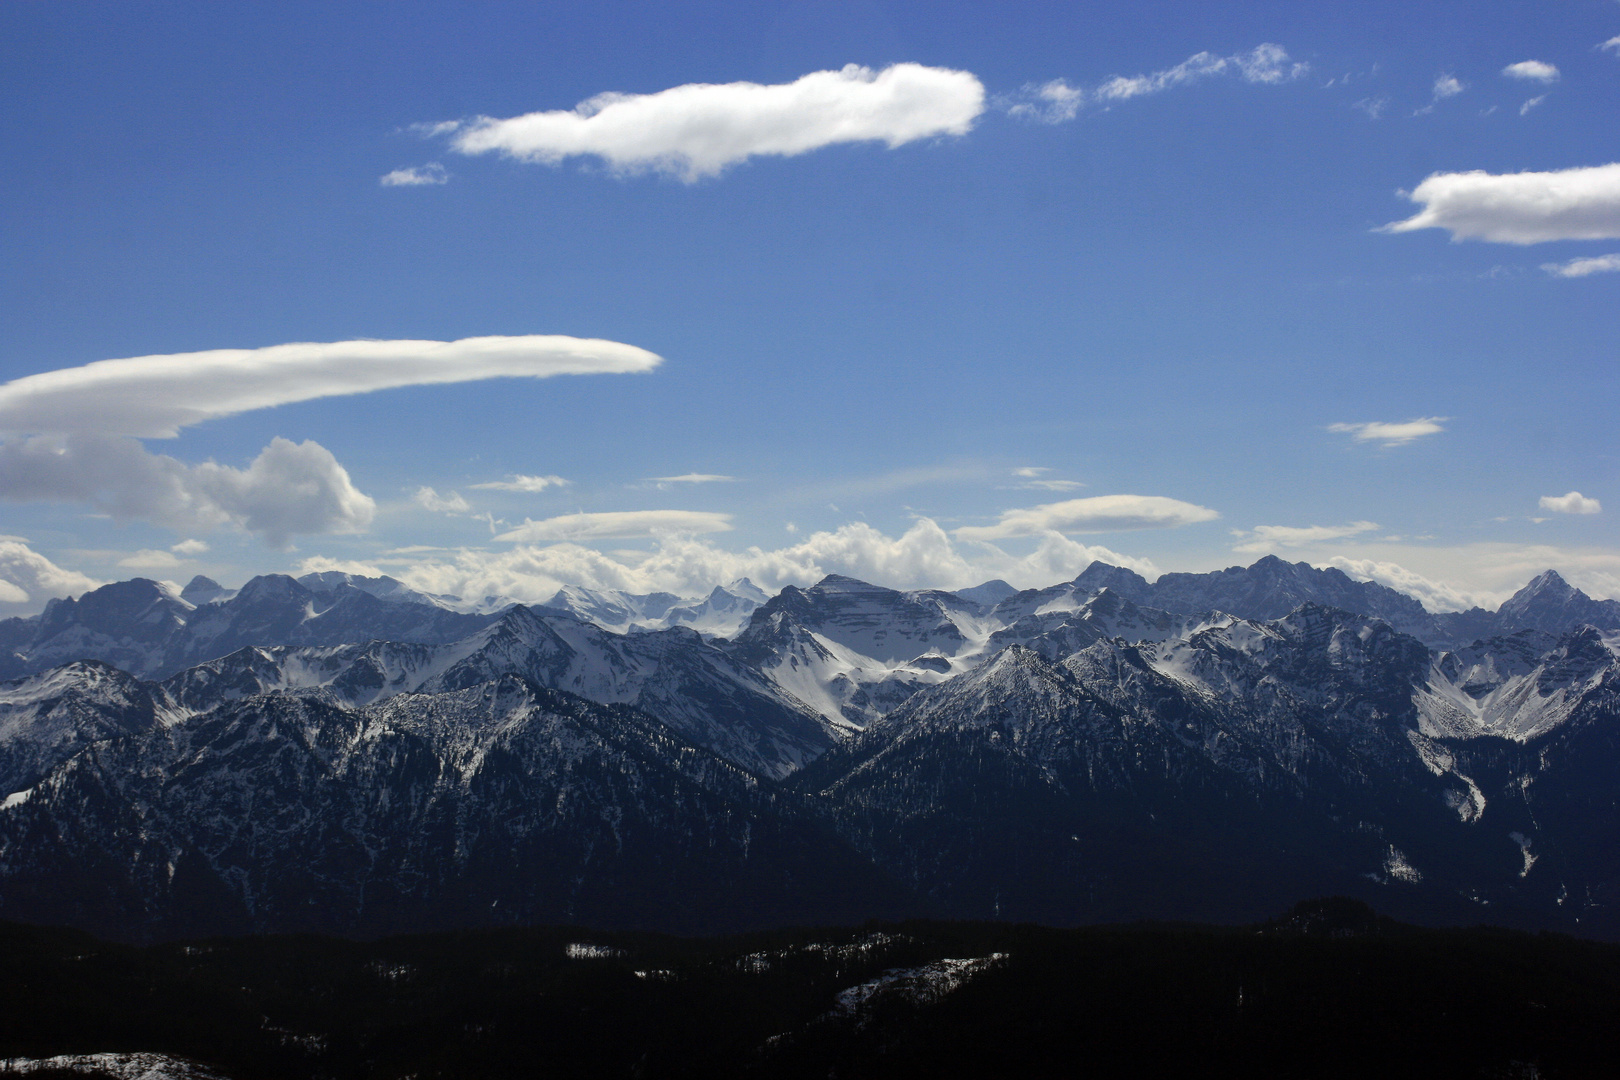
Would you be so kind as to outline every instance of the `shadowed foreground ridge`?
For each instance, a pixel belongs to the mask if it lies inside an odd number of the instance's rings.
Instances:
[[[75,932],[0,923],[0,1057],[38,1061],[62,1054],[168,1054],[228,1080],[295,1080],[302,1077],[805,1076],[1071,1075],[1080,1064],[1103,1075],[1201,1075],[1213,1068],[1286,1076],[1579,1077],[1604,1075],[1620,1052],[1620,946],[1490,929],[1426,930],[1395,922],[1350,899],[1303,902],[1283,918],[1239,928],[1152,924],[1061,930],[1028,925],[920,922],[699,939],[550,927],[402,937],[364,943],[319,937],[252,937],[139,948],[108,944]]]

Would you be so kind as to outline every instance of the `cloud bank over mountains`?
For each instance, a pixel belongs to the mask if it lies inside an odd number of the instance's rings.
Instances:
[[[990,544],[959,544],[935,521],[922,517],[896,538],[862,521],[815,533],[789,546],[767,551],[755,545],[734,552],[690,533],[664,532],[648,552],[606,552],[569,541],[541,546],[523,542],[506,551],[464,549],[451,553],[377,560],[370,572],[387,572],[424,591],[474,597],[497,595],[542,602],[564,584],[641,593],[662,591],[697,596],[722,583],[746,576],[772,592],[788,584],[807,586],[834,571],[895,588],[961,588],[999,577],[1023,587],[1071,579],[1098,558],[1155,577],[1154,564],[1099,546],[1082,544],[1053,531],[1041,535],[1031,551],[1017,556]]]

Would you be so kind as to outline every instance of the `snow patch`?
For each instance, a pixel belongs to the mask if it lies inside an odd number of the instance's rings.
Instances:
[[[870,1007],[879,1001],[897,999],[917,1005],[933,1004],[959,989],[974,977],[1003,964],[1009,956],[1004,953],[993,953],[985,957],[961,959],[945,958],[919,967],[892,969],[872,980],[849,988],[838,993],[832,1015],[856,1017],[863,1027]]]
[[[224,1076],[195,1063],[166,1055],[153,1053],[98,1053],[83,1055],[64,1055],[43,1059],[18,1058],[0,1059],[0,1072],[24,1075],[47,1070],[113,1076],[121,1080],[227,1080]]]
[[[1532,839],[1517,831],[1509,832],[1509,837],[1520,849],[1523,861],[1523,865],[1519,876],[1525,879],[1539,857],[1531,852]]]
[[[624,956],[626,951],[614,947],[580,942],[566,944],[564,951],[566,958],[580,960],[609,959]]]

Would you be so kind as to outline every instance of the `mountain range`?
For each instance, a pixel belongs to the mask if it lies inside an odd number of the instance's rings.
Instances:
[[[318,930],[351,934],[549,921],[694,932],[908,914],[1079,923],[1144,917],[1236,921],[1268,917],[1306,895],[1355,894],[1398,916],[1434,922],[1498,922],[1620,937],[1620,603],[1590,599],[1549,570],[1493,612],[1433,613],[1388,587],[1269,557],[1248,568],[1146,579],[1099,562],[1071,582],[1024,592],[994,581],[969,590],[900,592],[837,576],[769,596],[743,580],[696,600],[565,590],[541,607],[422,594],[388,578],[264,575],[233,592],[201,578],[181,589],[137,578],[0,624],[7,682],[0,686],[0,917],[62,923],[133,940],[223,932]]]

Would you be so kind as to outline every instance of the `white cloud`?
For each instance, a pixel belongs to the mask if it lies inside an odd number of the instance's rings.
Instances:
[[[323,556],[311,556],[301,560],[296,568],[299,576],[312,573],[338,572],[367,577],[375,577],[384,576],[383,571],[373,564],[352,560],[338,560]]]
[[[449,342],[408,340],[286,344],[254,349],[226,349],[109,360],[22,377],[0,386],[0,430],[20,433],[75,432],[143,437],[173,437],[185,426],[250,410],[321,398],[411,386],[455,383],[503,377],[539,378],[565,374],[648,372],[662,361],[655,353],[615,342],[558,336],[529,336],[468,338]]]
[[[1377,422],[1355,423],[1337,423],[1329,425],[1327,430],[1338,433],[1350,433],[1355,441],[1380,441],[1387,447],[1403,445],[1420,437],[1444,432],[1443,424],[1449,417],[1425,417],[1399,423]]]
[[[171,546],[170,551],[183,556],[193,556],[205,553],[210,550],[210,545],[199,539],[184,539]]]
[[[1449,584],[1431,580],[1398,564],[1370,559],[1352,559],[1337,555],[1326,564],[1339,568],[1356,580],[1373,581],[1415,597],[1429,612],[1439,612],[1464,610],[1478,603],[1480,598],[1475,594],[1460,590]]]
[[[1597,48],[1602,50],[1614,52],[1620,56],[1620,34],[1600,44]]]
[[[0,539],[0,613],[11,615],[28,614],[41,608],[46,600],[80,594],[98,587],[103,583],[80,573],[59,567],[46,557],[32,550],[26,542],[13,538]]]
[[[405,130],[424,138],[431,138],[441,136],[456,131],[461,125],[461,121],[443,121],[439,122],[419,122],[408,125]]]
[[[1291,62],[1285,50],[1279,45],[1265,42],[1246,54],[1222,57],[1206,51],[1198,53],[1172,68],[1133,77],[1115,76],[1099,86],[1092,96],[1103,102],[1121,101],[1158,92],[1236,70],[1246,82],[1262,84],[1277,84],[1297,78],[1308,71],[1308,64]]]
[[[1432,90],[1434,101],[1440,101],[1460,94],[1466,90],[1467,86],[1451,74],[1442,74],[1436,78]]]
[[[1620,163],[1555,171],[1495,175],[1480,171],[1432,174],[1405,197],[1425,208],[1412,218],[1382,226],[1381,232],[1399,233],[1428,228],[1449,229],[1454,240],[1475,239],[1524,245],[1559,240],[1620,239]]]
[[[190,466],[167,456],[148,453],[136,439],[111,436],[37,435],[0,444],[0,498],[21,501],[81,501],[119,520],[143,520],[186,533],[230,525],[256,534],[273,546],[282,547],[296,534],[363,532],[374,516],[375,502],[352,486],[348,473],[325,448],[312,441],[296,443],[276,437],[245,470],[208,462]]]
[[[182,564],[182,560],[168,550],[144,549],[118,560],[117,565],[125,568],[162,570],[176,568]]]
[[[1521,80],[1550,84],[1558,81],[1560,77],[1559,69],[1554,65],[1536,60],[1526,60],[1508,65],[1502,69],[1501,75]]]
[[[1298,527],[1261,525],[1248,532],[1234,530],[1234,535],[1242,541],[1234,546],[1233,551],[1251,553],[1266,553],[1281,547],[1292,548],[1359,535],[1379,529],[1378,524],[1367,521],[1358,521],[1340,526],[1320,526]]]
[[[432,512],[450,514],[462,514],[470,512],[471,508],[464,498],[454,491],[445,496],[441,496],[430,486],[421,486],[413,493],[413,501],[418,505]]]
[[[1053,470],[1047,467],[1020,467],[1012,470],[1012,475],[1024,479],[1024,482],[1013,486],[1020,489],[1034,490],[1065,491],[1077,490],[1086,486],[1083,482],[1070,480],[1052,479],[1044,479],[1042,475]]]
[[[1378,98],[1365,98],[1353,103],[1352,107],[1360,110],[1366,113],[1371,120],[1378,120],[1390,103],[1388,96]]]
[[[530,493],[539,493],[550,487],[559,487],[569,485],[571,481],[556,475],[535,476],[516,474],[509,474],[506,480],[488,482],[471,485],[474,490],[493,490]]]
[[[1454,606],[1467,607],[1475,604],[1493,609],[1544,570],[1555,569],[1572,584],[1597,598],[1620,598],[1620,549],[1560,547],[1548,544],[1479,543],[1459,545],[1417,544],[1380,544],[1370,541],[1361,553],[1380,564],[1394,564],[1433,583],[1441,595],[1448,590],[1458,598]],[[1397,588],[1395,581],[1378,578]],[[1334,558],[1334,565],[1348,566]]]
[[[1555,276],[1569,278],[1583,277],[1591,274],[1620,271],[1620,252],[1599,256],[1573,259],[1565,263],[1554,263],[1542,264],[1542,269]]]
[[[451,148],[466,155],[497,152],[520,160],[555,165],[573,156],[595,156],[620,173],[661,171],[691,182],[758,155],[793,156],[838,143],[880,141],[892,148],[923,138],[966,134],[984,108],[985,89],[969,72],[902,63],[878,71],[857,65],[808,74],[788,84],[688,84],[649,94],[601,93],[569,110],[537,112],[507,119],[481,117],[458,126]]]
[[[1562,496],[1542,496],[1539,500],[1540,509],[1566,514],[1589,515],[1600,513],[1602,508],[1599,500],[1586,497],[1577,491],[1571,491]]]
[[[433,162],[424,166],[396,169],[380,177],[379,182],[381,186],[418,186],[441,185],[448,183],[449,175],[441,164]]]
[[[667,533],[691,534],[731,531],[730,514],[676,510],[649,510],[571,514],[535,521],[526,519],[524,524],[495,537],[499,541],[524,543],[589,540],[614,537],[623,538],[652,536]]]
[[[1520,117],[1527,115],[1530,111],[1538,106],[1546,100],[1547,95],[1543,94],[1527,100],[1522,104],[1519,110]]]
[[[999,522],[990,526],[969,526],[955,529],[956,538],[966,540],[992,540],[1023,536],[1038,536],[1048,533],[1088,533],[1176,527],[1217,518],[1219,514],[1211,509],[1161,496],[1112,495],[1078,499],[1003,512]]]
[[[667,489],[673,485],[680,484],[690,484],[725,483],[736,482],[737,478],[732,476],[717,474],[688,473],[679,475],[650,478],[648,482],[653,483],[661,489]]]
[[[833,531],[818,531],[787,547],[767,551],[754,546],[739,552],[725,551],[704,538],[663,535],[652,552],[610,554],[567,542],[543,547],[522,545],[501,553],[463,550],[450,559],[425,559],[396,575],[413,587],[434,593],[478,597],[497,595],[532,601],[546,600],[564,583],[637,592],[666,591],[684,595],[702,595],[716,584],[746,576],[771,591],[789,584],[806,586],[835,571],[893,588],[960,588],[998,577],[1024,588],[1073,578],[1095,559],[1129,567],[1151,577],[1158,573],[1152,563],[1097,546],[1082,545],[1055,533],[1044,534],[1032,552],[1016,557],[991,544],[956,545],[939,525],[926,517],[913,523],[901,537],[890,537],[866,523],[851,523]]]
[[[1017,98],[1004,103],[1008,115],[1048,123],[1060,123],[1074,119],[1082,105],[1086,95],[1083,89],[1070,86],[1064,79],[1055,79],[1043,84],[1025,84]]]

